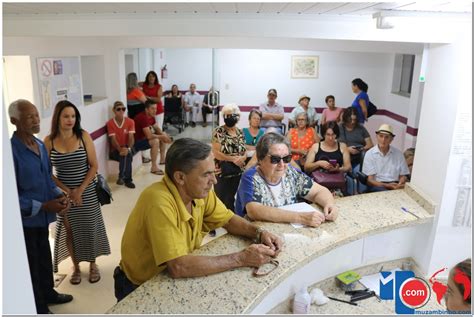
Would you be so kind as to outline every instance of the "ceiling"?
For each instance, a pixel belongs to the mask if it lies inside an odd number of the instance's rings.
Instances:
[[[251,14],[280,15],[303,15],[310,16],[314,15],[367,16],[382,11],[408,12],[413,13],[417,12],[460,13],[472,13],[472,5],[470,1],[457,0],[459,1],[422,1],[415,2],[411,1],[397,2],[340,2],[336,3],[324,2],[281,2],[277,3],[267,2],[244,3],[238,2],[210,2],[178,3],[174,2],[144,3],[62,3],[3,3],[3,17],[14,16],[47,15],[81,15],[138,14],[194,14],[198,15],[225,14],[247,15]]]

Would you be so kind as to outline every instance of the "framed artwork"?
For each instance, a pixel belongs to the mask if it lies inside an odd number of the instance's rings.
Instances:
[[[292,56],[291,71],[291,78],[318,78],[319,66],[319,56]]]

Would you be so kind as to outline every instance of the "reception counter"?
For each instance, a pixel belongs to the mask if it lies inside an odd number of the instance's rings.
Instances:
[[[354,269],[365,265],[407,257],[412,257],[416,252],[416,241],[423,239],[431,226],[435,205],[417,191],[408,185],[404,190],[374,193],[336,199],[340,217],[334,222],[323,223],[319,228],[295,228],[289,224],[257,223],[266,229],[281,236],[285,243],[283,250],[277,258],[280,264],[277,269],[263,277],[253,277],[251,268],[240,268],[204,277],[177,279],[172,279],[165,271],[146,282],[123,300],[112,307],[107,313],[120,314],[204,314],[209,313],[220,314],[266,313],[290,296],[303,285],[307,286],[350,269]],[[240,251],[250,244],[249,240],[226,234],[195,250],[194,255],[220,255]]]

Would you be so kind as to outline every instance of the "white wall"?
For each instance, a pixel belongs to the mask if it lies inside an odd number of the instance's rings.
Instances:
[[[324,99],[327,95],[331,94],[335,96],[337,105],[344,108],[350,106],[355,97],[351,89],[351,81],[358,76],[368,83],[370,97],[383,108],[391,107],[383,102],[389,92],[386,88],[386,81],[380,79],[389,77],[393,68],[390,54],[371,53],[308,51],[241,49],[216,49],[219,63],[217,66],[220,73],[221,103],[235,102],[242,105],[258,105],[266,100],[267,89],[274,88],[279,92],[277,101],[285,106],[296,106],[300,96],[305,94],[312,98],[310,104],[314,107],[326,107]],[[291,78],[291,57],[297,55],[319,56],[319,77],[315,79],[299,79]]]
[[[450,267],[465,258],[472,257],[471,248],[472,228],[451,227],[453,211],[457,201],[458,182],[461,172],[460,168],[463,155],[472,161],[472,124],[470,120],[472,113],[472,98],[471,94],[472,76],[472,41],[470,28],[459,34],[459,39],[452,44],[446,45],[432,45],[429,50],[429,57],[421,112],[418,138],[412,178],[412,184],[421,189],[438,204],[433,228],[427,237],[426,246],[417,260],[429,273],[446,266]],[[462,144],[467,154],[459,155],[452,148]],[[465,128],[465,134],[458,133]],[[472,206],[469,207],[472,218]]]
[[[33,79],[31,69],[31,65],[29,56],[3,56],[3,73],[4,77],[3,86],[4,99],[6,110],[10,103],[18,99],[33,100]],[[14,125],[11,124],[7,115],[6,125],[7,124],[9,135],[11,135],[15,129]]]
[[[105,97],[106,95],[105,83],[106,81],[104,65],[104,55],[98,55],[96,56],[81,56],[81,67],[83,90],[84,95],[91,94],[95,97]]]
[[[189,90],[190,83],[196,83],[196,90],[208,90],[212,84],[212,49],[197,49],[165,49],[167,70],[168,70],[168,78],[166,82],[168,85],[164,87],[164,90],[169,90],[173,84],[177,84],[180,90]]]
[[[2,122],[3,126],[2,131],[2,152],[3,156],[2,163],[2,184],[3,190],[2,211],[2,233],[3,237],[2,250],[4,260],[2,266],[2,284],[4,285],[2,299],[2,314],[36,314],[36,309],[33,294],[29,268],[27,259],[25,243],[22,226],[16,182],[11,146],[6,126],[8,116],[6,111],[3,108]]]

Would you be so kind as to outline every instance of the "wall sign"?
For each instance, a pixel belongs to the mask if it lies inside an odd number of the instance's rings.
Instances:
[[[57,102],[61,100],[68,100],[78,107],[83,106],[82,89],[82,84],[80,66],[80,61],[79,57],[57,57],[53,58],[38,58],[37,61],[38,75],[41,98],[41,116],[44,118],[51,116]]]

